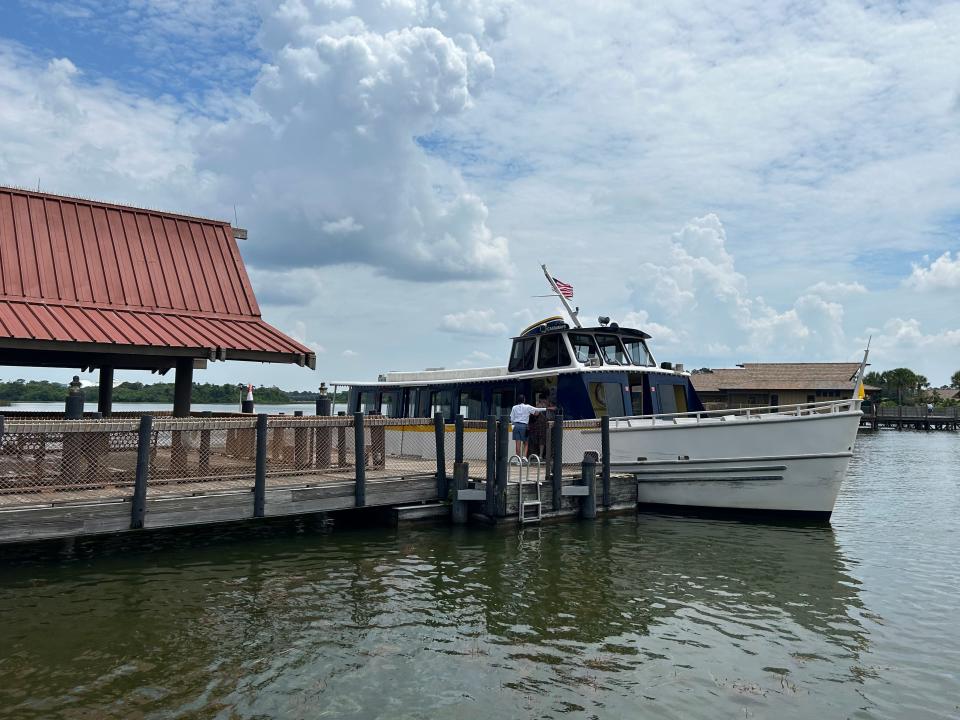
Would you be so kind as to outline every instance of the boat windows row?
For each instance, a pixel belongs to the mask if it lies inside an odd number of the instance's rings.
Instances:
[[[514,339],[508,368],[510,372],[530,371],[536,369],[550,369],[570,366],[574,362],[590,366],[608,365],[649,367],[656,365],[644,341],[638,338],[624,338],[616,334],[569,332]]]

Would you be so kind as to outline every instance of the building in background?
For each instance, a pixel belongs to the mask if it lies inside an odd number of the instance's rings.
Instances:
[[[719,409],[758,406],[780,406],[832,400],[851,396],[855,388],[854,378],[860,363],[743,363],[735,368],[707,369],[692,372],[692,382],[707,409]],[[880,388],[864,386],[868,397],[879,396]]]

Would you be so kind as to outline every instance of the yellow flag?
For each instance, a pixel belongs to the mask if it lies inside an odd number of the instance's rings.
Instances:
[[[861,400],[865,400],[865,394],[864,385],[861,379],[858,383],[857,399]]]

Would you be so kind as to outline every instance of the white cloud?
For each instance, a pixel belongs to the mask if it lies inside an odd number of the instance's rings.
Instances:
[[[675,345],[685,338],[685,335],[679,333],[664,325],[654,322],[649,319],[649,315],[645,310],[627,312],[619,323],[620,325],[641,330],[651,335],[652,339],[657,345],[664,344],[670,344]]]
[[[485,352],[477,350],[473,350],[457,364],[463,367],[475,367],[488,366],[493,358],[491,355]]]
[[[320,295],[323,285],[320,272],[312,268],[298,268],[276,271],[253,267],[249,269],[249,274],[258,302],[262,305],[291,305],[300,306],[307,305]]]
[[[661,333],[667,342],[694,341],[697,347],[733,347],[740,353],[760,358],[827,359],[845,351],[846,342],[843,327],[844,307],[808,291],[795,299],[790,307],[779,311],[762,297],[751,295],[746,277],[737,271],[733,255],[728,251],[726,231],[717,215],[711,214],[691,221],[673,236],[664,264],[648,262],[641,265],[637,280],[632,282],[632,300],[635,305],[658,308],[663,315],[670,318],[670,326],[662,328]],[[630,318],[640,324],[648,317],[645,311]]]
[[[960,252],[953,258],[950,251],[947,251],[931,263],[928,257],[924,258],[924,265],[913,263],[911,275],[904,281],[907,286],[917,290],[955,289],[960,288]]]
[[[821,281],[805,289],[805,293],[818,295],[824,298],[866,294],[868,291],[864,285],[858,282],[833,282]]]
[[[446,332],[469,335],[506,335],[507,327],[504,323],[497,321],[495,311],[491,309],[480,310],[473,309],[462,312],[444,315],[440,324],[440,329]]]
[[[355,351],[350,349],[346,349],[340,354],[345,358],[355,358],[360,354]]]
[[[294,321],[292,328],[287,331],[287,334],[295,340],[305,345],[313,350],[318,355],[326,354],[326,348],[319,343],[309,339],[309,331],[306,325],[302,320]]]
[[[442,9],[432,4],[328,3],[307,4],[290,0],[265,15],[260,37],[270,60],[261,71],[243,113],[212,128],[198,148],[198,164],[218,176],[221,201],[240,204],[254,232],[270,236],[271,242],[251,247],[250,259],[265,266],[286,267],[357,263],[372,266],[384,275],[426,281],[460,278],[490,278],[509,274],[508,241],[489,229],[487,206],[449,165],[427,155],[415,138],[430,132],[439,120],[468,112],[494,72],[493,60],[480,46],[486,41],[488,2],[451,3]]]

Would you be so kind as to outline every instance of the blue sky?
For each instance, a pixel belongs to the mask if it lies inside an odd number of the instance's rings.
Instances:
[[[956,4],[821,2],[797,7],[789,2],[673,3],[668,9],[635,3],[378,0],[243,2],[236,0],[13,0],[0,8],[0,182],[98,198],[209,216],[240,219],[251,235],[242,245],[267,320],[317,349],[318,371],[236,363],[213,366],[204,379],[312,388],[322,380],[371,378],[383,370],[501,364],[512,332],[558,308],[543,295],[541,261],[574,286],[585,316],[605,314],[651,331],[657,356],[700,367],[751,361],[855,360],[872,334],[875,367],[911,366],[939,385],[960,367],[960,163],[960,8]],[[1,377],[27,375],[11,367]]]

